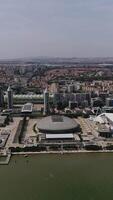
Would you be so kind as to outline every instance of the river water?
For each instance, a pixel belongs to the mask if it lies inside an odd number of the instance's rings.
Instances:
[[[90,153],[84,154],[80,154],[58,155],[38,155],[30,156],[26,158],[22,156],[13,156],[9,165],[5,166],[0,166],[0,200],[108,200],[113,199],[113,153]]]

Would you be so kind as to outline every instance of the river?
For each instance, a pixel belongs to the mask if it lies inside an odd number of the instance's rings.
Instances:
[[[13,156],[8,166],[0,166],[0,200],[106,200],[113,199],[113,153],[79,153],[78,154],[60,155],[36,155],[30,156],[26,158],[22,156]]]

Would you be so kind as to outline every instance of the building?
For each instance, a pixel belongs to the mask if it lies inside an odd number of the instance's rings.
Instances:
[[[34,106],[30,103],[25,103],[27,104],[23,105],[21,112],[25,114],[27,114],[32,113],[33,107]]]
[[[45,115],[49,113],[49,93],[47,89],[44,91],[44,113]]]
[[[41,140],[59,140],[59,139],[61,140],[66,139],[64,140],[69,139],[67,140],[72,139],[70,140],[74,139],[74,134],[77,134],[77,131],[78,133],[80,128],[78,123],[74,120],[68,117],[63,116],[59,115],[52,115],[54,116],[49,116],[44,118],[37,123],[37,128],[40,134],[39,133],[40,139]]]
[[[13,92],[10,86],[9,85],[7,92],[7,99],[8,109],[12,109],[13,107]]]
[[[75,90],[75,88],[73,84],[69,84],[71,85],[68,85],[68,93],[73,93]]]
[[[98,133],[99,132],[101,137],[103,137],[108,138],[113,137],[113,113],[103,113],[99,115],[93,120],[96,122],[100,124],[98,129]]]
[[[113,127],[113,113],[103,113],[101,114],[94,119],[99,122],[101,122],[98,120],[102,119],[103,123],[108,123],[112,125]]]
[[[6,130],[7,131],[2,130],[4,131],[0,132],[0,149],[5,147],[5,145],[7,141],[10,134],[10,132]]]
[[[76,101],[69,101],[69,109],[73,109],[77,107],[78,107],[78,102]]]
[[[4,127],[8,122],[8,117],[6,116],[0,116],[0,127]]]
[[[103,107],[104,105],[104,103],[101,98],[97,97],[96,98],[92,98],[91,101],[91,106],[94,107]]]
[[[106,98],[106,106],[109,107],[113,107],[113,98]]]
[[[99,97],[103,100],[104,104],[106,102],[106,98],[110,97],[109,96],[108,92],[106,93],[99,93]]]
[[[58,105],[56,104],[62,103],[64,98],[63,95],[63,93],[54,93],[53,102],[56,107]]]
[[[4,104],[4,94],[2,88],[0,88],[0,108],[3,108]]]
[[[86,103],[86,107],[90,105],[91,101],[91,94],[89,93],[58,93],[54,94],[54,102],[60,103],[64,103],[65,102],[69,105],[70,100],[71,102],[75,102],[79,105],[77,106],[81,106],[84,101]],[[86,102],[87,100],[87,104]]]
[[[55,82],[51,84],[49,90],[51,93],[58,93],[59,89],[59,84]]]
[[[81,84],[79,82],[75,82],[74,87],[75,91],[79,91],[81,87]]]
[[[43,104],[44,102],[44,94],[20,94],[16,95],[18,94],[15,95],[14,93],[13,98],[13,103],[16,104],[25,104],[27,102],[35,104]],[[53,97],[54,95],[53,94],[49,94],[49,102],[52,102],[53,101]],[[4,98],[5,102],[9,101],[8,100],[8,96],[6,94]]]

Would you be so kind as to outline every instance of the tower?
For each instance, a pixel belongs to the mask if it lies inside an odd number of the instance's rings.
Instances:
[[[13,92],[10,86],[9,85],[7,92],[7,99],[8,109],[12,109],[13,107]]]
[[[48,114],[49,110],[49,93],[47,89],[47,87],[44,92],[44,113],[45,115]]]
[[[0,88],[0,108],[3,108],[4,104],[4,94],[2,88]]]

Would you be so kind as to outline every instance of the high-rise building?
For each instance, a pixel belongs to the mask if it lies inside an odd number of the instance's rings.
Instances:
[[[78,103],[79,106],[80,104],[81,106],[82,102],[87,101],[89,106],[91,102],[91,94],[89,93],[76,93],[75,95],[75,99]]]
[[[50,86],[49,92],[50,91],[52,93],[58,93],[59,91],[59,84],[57,83],[52,83]]]
[[[104,105],[104,103],[101,98],[97,97],[96,98],[92,98],[91,101],[91,106],[94,107],[103,107]]]
[[[73,109],[77,107],[78,107],[78,102],[76,101],[69,101],[69,109]]]
[[[49,93],[47,89],[47,87],[44,92],[44,113],[45,115],[48,114],[49,110]]]
[[[0,107],[1,109],[4,105],[4,94],[2,88],[0,88]]]
[[[106,106],[111,107],[113,107],[113,98],[106,98]]]
[[[7,99],[8,109],[12,109],[13,107],[13,92],[10,86],[9,85],[7,92],[7,97],[8,95]]]
[[[56,107],[58,103],[62,103],[61,94],[62,93],[54,93],[53,102]]]
[[[74,86],[75,85],[72,84],[68,85],[68,91],[69,93],[73,93],[74,91]]]

